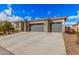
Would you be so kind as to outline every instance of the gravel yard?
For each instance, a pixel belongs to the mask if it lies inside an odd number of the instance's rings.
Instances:
[[[64,37],[66,48],[68,56],[69,55],[79,55],[79,45],[76,43],[77,39],[76,35],[74,34],[70,34],[64,33]]]

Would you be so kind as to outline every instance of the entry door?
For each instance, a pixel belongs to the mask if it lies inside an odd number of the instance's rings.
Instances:
[[[31,30],[30,31],[40,32],[44,32],[44,24],[33,24],[29,27],[32,27],[30,28]]]
[[[52,26],[52,32],[62,32],[62,22],[55,22],[51,24]]]

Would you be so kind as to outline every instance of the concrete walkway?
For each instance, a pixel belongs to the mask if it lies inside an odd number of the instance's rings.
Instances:
[[[19,55],[41,55],[39,54],[44,55],[61,55],[66,54],[66,52],[64,42],[62,33],[53,33],[39,32],[21,32],[19,33],[6,36],[3,37],[2,35],[0,38],[0,46],[4,47],[4,48],[14,54]]]
[[[14,55],[14,54],[4,48],[0,46],[0,55]]]

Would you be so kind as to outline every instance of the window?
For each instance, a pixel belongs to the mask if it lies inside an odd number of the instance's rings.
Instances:
[[[63,22],[56,22],[56,24],[61,24]]]
[[[62,22],[54,22],[51,24],[62,24]]]
[[[19,28],[19,23],[16,23],[16,28]]]

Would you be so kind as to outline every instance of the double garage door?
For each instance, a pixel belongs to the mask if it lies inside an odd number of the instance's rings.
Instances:
[[[53,22],[55,23],[51,23],[49,28],[51,29],[48,29],[52,32],[62,32],[62,22]],[[44,32],[44,24],[43,23],[41,24],[32,24],[30,27],[30,31],[43,32]]]

